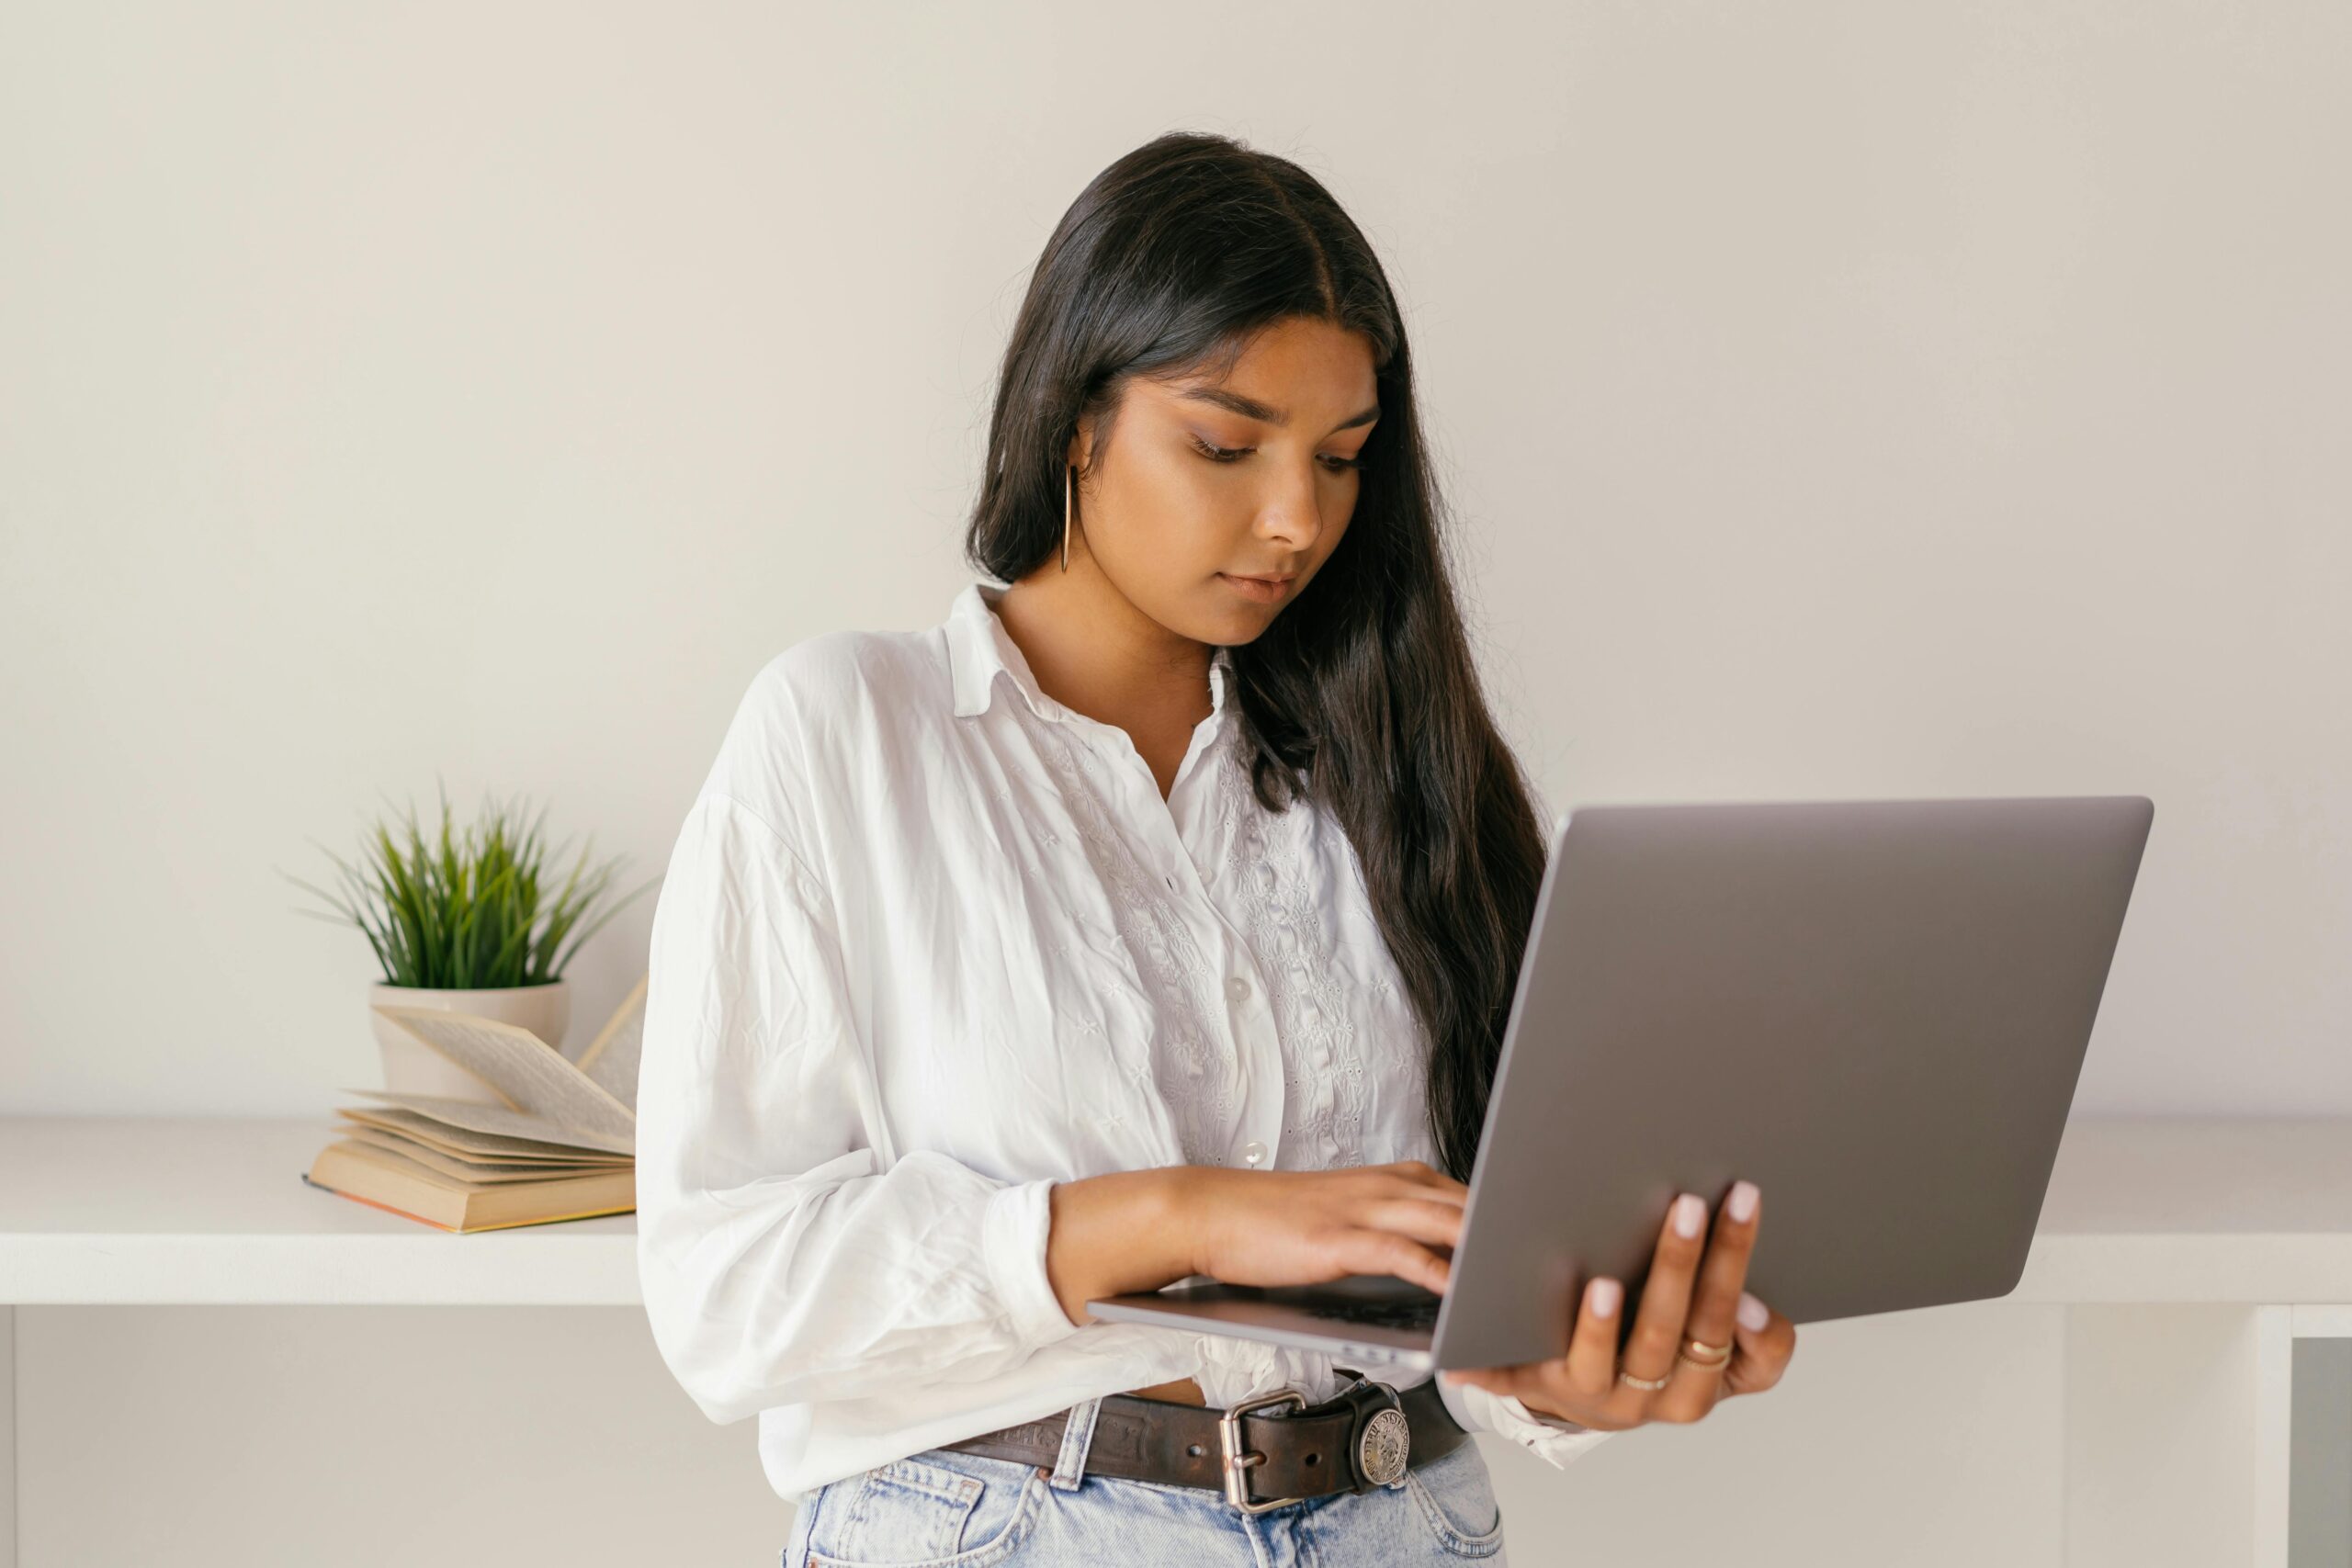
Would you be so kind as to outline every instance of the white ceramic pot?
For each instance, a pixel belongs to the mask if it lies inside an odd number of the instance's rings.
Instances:
[[[401,987],[377,982],[368,985],[369,1019],[382,1055],[384,1089],[396,1092],[424,1094],[496,1104],[505,1103],[490,1086],[371,1009],[379,1004],[427,1008],[472,1014],[526,1028],[560,1053],[569,1023],[570,1003],[568,981],[559,980],[542,985],[500,988],[443,989]]]

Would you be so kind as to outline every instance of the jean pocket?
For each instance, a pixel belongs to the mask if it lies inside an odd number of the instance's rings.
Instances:
[[[816,1497],[806,1541],[808,1568],[981,1568],[1008,1556],[1028,1531],[1036,1513],[1035,1489],[1044,1483],[1033,1466],[980,1459],[974,1465],[948,1464],[935,1450],[894,1461],[830,1484]]]
[[[1433,1538],[1449,1553],[1468,1558],[1492,1557],[1501,1551],[1504,1540],[1502,1518],[1485,1459],[1473,1440],[1465,1440],[1442,1458],[1407,1471],[1407,1487]]]

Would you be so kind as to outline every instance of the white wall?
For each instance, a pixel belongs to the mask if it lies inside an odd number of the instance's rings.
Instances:
[[[0,803],[10,829],[0,913],[0,1111],[299,1113],[374,1069],[357,988],[372,965],[357,933],[299,918],[278,866],[312,874],[378,797],[527,790],[651,877],[743,682],[770,653],[820,629],[935,622],[955,590],[995,358],[1038,244],[1087,177],[1163,128],[1228,130],[1317,168],[1373,234],[1405,296],[1463,528],[1464,579],[1513,732],[1554,801],[2095,791],[2148,793],[2157,819],[2081,1091],[2086,1111],[2352,1110],[2352,533],[2346,530],[2352,208],[2341,199],[2352,11],[2338,4],[1508,7],[1475,14],[1061,7],[83,6],[18,3],[0,16]],[[592,1021],[635,976],[650,895],[582,960]]]
[[[2333,0],[2136,4],[1361,6],[90,6],[12,0],[0,15],[0,1112],[320,1114],[375,1074],[358,935],[298,918],[279,867],[311,875],[378,797],[526,790],[652,876],[746,680],[776,649],[830,627],[931,625],[967,578],[956,558],[998,354],[1038,244],[1089,176],[1166,128],[1223,129],[1306,162],[1351,206],[1403,291],[1463,531],[1464,576],[1500,702],[1553,802],[2102,792],[2149,794],[2157,819],[2080,1094],[2086,1111],[2352,1111],[2352,548],[2346,527],[2352,223],[2339,188],[2351,126],[2352,10]],[[1883,1562],[1911,1519],[1956,1561],[2044,1562],[2056,1511],[2052,1320],[1993,1315],[1823,1326],[1807,1376],[1753,1408],[1595,1453],[1562,1488],[1496,1454],[1518,1561],[1700,1559]],[[142,1480],[225,1431],[259,1447],[323,1426],[292,1386],[161,1387],[162,1347],[228,1326],[27,1312],[18,1338],[75,1374],[24,1370],[17,1431],[26,1568],[63,1562],[74,1525],[119,1494],[68,1461],[97,1410],[149,1410],[174,1445],[129,1459]],[[481,1500],[486,1519],[547,1518],[643,1479],[646,1454],[620,1440],[531,1462],[532,1493]],[[469,1411],[605,1373],[587,1343],[510,1374],[447,1358]],[[416,1410],[367,1439],[390,1515],[443,1476]],[[650,897],[582,958],[579,1017],[594,1021],[639,972]],[[616,1435],[695,1419],[672,1389],[639,1375],[601,1405]],[[765,1509],[744,1427],[707,1435],[743,1509]],[[301,1330],[328,1368],[380,1341],[355,1317]],[[289,1328],[256,1318],[231,1348],[258,1368]],[[781,1545],[781,1511],[727,1539]]]

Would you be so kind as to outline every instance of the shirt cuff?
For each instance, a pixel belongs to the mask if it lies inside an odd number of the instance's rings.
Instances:
[[[1560,1418],[1538,1414],[1518,1397],[1500,1395],[1472,1384],[1452,1384],[1440,1376],[1436,1381],[1442,1401],[1465,1430],[1498,1432],[1556,1467],[1563,1468],[1612,1433],[1588,1427]]]
[[[1005,1185],[990,1196],[982,1213],[981,1246],[994,1287],[1020,1342],[1035,1348],[1075,1334],[1079,1326],[1067,1316],[1050,1282],[1045,1258],[1051,1222],[1050,1197],[1053,1178]]]

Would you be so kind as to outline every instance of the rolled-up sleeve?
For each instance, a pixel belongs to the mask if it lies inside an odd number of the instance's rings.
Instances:
[[[1469,1431],[1491,1431],[1502,1434],[1558,1468],[1563,1468],[1613,1434],[1609,1431],[1555,1423],[1552,1419],[1536,1416],[1523,1400],[1469,1384],[1453,1385],[1440,1378],[1437,1384],[1441,1398],[1456,1421]]]
[[[828,891],[787,834],[744,803],[707,786],[686,815],[653,916],[637,1112],[638,1253],[641,1288],[653,1339],[672,1373],[709,1419],[726,1424],[776,1405],[849,1399],[922,1382],[987,1379],[1076,1330],[1051,1289],[1045,1266],[1051,1180],[999,1180],[937,1151],[915,1150],[885,1164],[871,1058],[854,1026]]]

